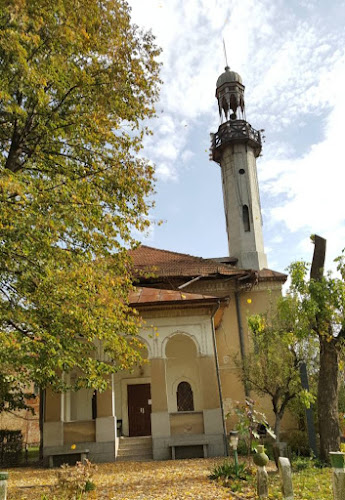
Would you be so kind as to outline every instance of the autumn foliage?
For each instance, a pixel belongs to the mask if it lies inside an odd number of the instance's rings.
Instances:
[[[126,304],[132,281],[127,249],[134,246],[133,230],[142,231],[148,226],[148,214],[153,185],[153,167],[137,155],[147,130],[146,119],[152,117],[158,90],[158,50],[150,33],[142,32],[131,23],[129,6],[122,0],[19,0],[14,2],[2,2],[0,17],[0,235],[0,373],[16,377],[17,382],[32,380],[44,388],[49,384],[61,389],[61,372],[76,368],[80,375],[76,383],[80,386],[104,387],[104,374],[132,365],[138,357],[135,347],[138,321]]]

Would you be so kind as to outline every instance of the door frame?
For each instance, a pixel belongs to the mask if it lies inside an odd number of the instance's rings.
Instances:
[[[139,378],[130,378],[121,380],[121,388],[122,402],[121,406],[122,412],[122,432],[124,436],[129,436],[129,430],[128,407],[128,397],[127,386],[132,385],[151,384],[151,377],[141,377]]]

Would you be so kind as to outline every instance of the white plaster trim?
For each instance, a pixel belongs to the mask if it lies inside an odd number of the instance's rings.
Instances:
[[[115,405],[115,375],[113,372],[111,375],[111,389],[112,407],[112,416],[116,416]]]
[[[195,381],[188,377],[182,376],[184,377],[177,377],[172,384],[172,394],[173,398],[172,399],[174,402],[174,407],[171,412],[170,410],[168,414],[175,413],[187,413],[185,412],[178,412],[177,405],[177,388],[180,382],[188,382],[190,385],[192,390],[193,396],[193,404],[195,409],[196,403],[195,405],[196,386]],[[195,413],[199,412],[194,410],[189,413]]]
[[[198,357],[203,354],[204,354],[202,351],[201,346],[196,336],[184,330],[176,330],[173,332],[165,337],[161,344],[161,355],[160,357],[164,359],[168,359],[166,355],[166,346],[169,340],[173,338],[174,336],[179,335],[183,335],[190,338],[194,343],[196,347],[197,353],[196,357]]]
[[[137,335],[138,339],[144,344],[147,349],[148,355],[148,359],[151,359],[153,357],[152,348],[152,347],[148,340],[143,337],[144,336],[140,335],[141,334]]]

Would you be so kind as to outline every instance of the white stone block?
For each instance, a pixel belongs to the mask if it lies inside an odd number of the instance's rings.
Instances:
[[[96,418],[96,442],[108,442],[115,441],[116,435],[116,417],[110,416],[104,417]]]
[[[152,437],[155,438],[166,437],[170,436],[170,421],[168,412],[152,412],[151,415],[151,423]]]

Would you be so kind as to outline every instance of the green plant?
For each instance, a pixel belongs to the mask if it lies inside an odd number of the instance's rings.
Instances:
[[[237,402],[233,409],[227,414],[227,418],[236,415],[237,421],[235,428],[239,433],[239,437],[244,441],[248,456],[254,448],[260,443],[261,439],[258,429],[260,428],[264,428],[266,433],[275,439],[275,435],[270,427],[264,414],[255,409],[255,401],[247,397],[244,403]]]
[[[310,450],[307,433],[304,431],[295,430],[288,433],[285,439],[286,440],[291,451],[294,454],[305,457],[310,457]]]
[[[86,493],[95,489],[95,485],[92,479],[96,468],[96,466],[86,459],[85,462],[77,462],[76,466],[72,467],[66,464],[62,466],[60,470],[57,473],[57,484],[52,493],[57,493],[59,498],[63,498],[67,500],[79,500],[83,498]]]
[[[221,465],[215,466],[210,475],[210,479],[215,480],[219,480],[219,479],[223,480],[236,479],[247,480],[250,475],[250,471],[246,464],[242,463],[238,464],[237,472],[234,464],[228,461],[224,461]]]
[[[313,461],[312,457],[306,458],[308,457],[294,456],[291,461],[292,469],[294,472],[298,472],[309,468],[313,466]]]

